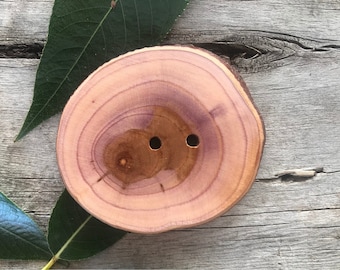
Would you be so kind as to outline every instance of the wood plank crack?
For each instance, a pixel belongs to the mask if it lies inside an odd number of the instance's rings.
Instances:
[[[273,32],[255,31],[257,30],[251,31],[241,31],[237,34],[227,36],[223,39],[204,43],[195,43],[194,45],[204,48],[226,58],[241,71],[253,73],[282,66],[288,62],[287,58],[300,57],[316,58],[317,59],[324,56],[325,53],[330,53],[340,49],[340,44],[337,44],[337,41],[311,39],[285,34]]]
[[[0,58],[15,58],[36,59],[40,59],[44,45],[41,43],[34,43],[30,44],[22,44],[4,45],[0,45]]]
[[[325,173],[324,168],[322,167],[312,167],[308,168],[303,168],[293,169],[283,170],[274,174],[272,177],[264,178],[257,178],[256,181],[261,182],[259,181],[266,182],[270,182],[280,180],[286,182],[290,182],[294,181],[295,182],[299,182],[306,181],[314,177],[318,174],[321,173]]]

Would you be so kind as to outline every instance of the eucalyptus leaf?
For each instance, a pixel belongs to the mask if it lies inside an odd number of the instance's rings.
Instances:
[[[47,259],[51,257],[51,253],[49,249],[47,241],[43,233],[35,222],[4,195],[0,191],[0,259],[23,259],[27,260],[38,259]]]
[[[17,141],[42,122],[62,110],[68,99],[81,82],[93,71],[103,63],[125,52],[143,47],[157,45],[169,31],[177,17],[183,12],[189,0],[121,0],[114,2],[110,0],[55,0],[49,27],[48,38],[36,76],[33,101],[21,130],[17,137]]]
[[[81,208],[73,198],[69,194],[66,190],[65,190],[59,199],[52,213],[49,224],[48,241],[51,249],[54,254],[53,262],[59,259],[68,260],[78,260],[92,256],[110,246],[122,238],[127,232],[111,227],[94,218]]]

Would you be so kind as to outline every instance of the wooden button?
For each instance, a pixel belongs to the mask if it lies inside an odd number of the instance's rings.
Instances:
[[[226,62],[210,52],[198,48],[182,46],[163,46],[143,49],[128,53],[110,61],[99,68],[82,83],[68,102],[61,117],[57,142],[57,154],[60,171],[65,184],[71,195],[93,216],[112,226],[129,231],[143,233],[154,233],[201,224],[222,214],[242,198],[249,189],[255,178],[261,158],[264,141],[264,129],[263,124],[244,83]]]

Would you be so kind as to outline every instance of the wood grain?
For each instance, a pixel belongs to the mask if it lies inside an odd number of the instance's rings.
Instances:
[[[263,149],[264,139],[264,128],[261,118],[252,102],[246,85],[224,60],[208,51],[190,46],[156,46],[127,53],[104,64],[89,76],[78,88],[66,105],[61,117],[57,139],[57,151],[58,163],[63,180],[69,192],[89,213],[108,224],[130,232],[147,233],[158,233],[173,229],[189,227],[207,222],[227,211],[244,196],[251,186],[257,173]],[[188,142],[189,136],[196,136],[200,143],[191,147]],[[154,148],[150,147],[152,138],[158,138],[160,145]]]
[[[340,6],[339,1],[227,1],[213,0],[208,2],[193,0],[184,15],[178,21],[167,43],[203,43],[218,52],[231,57],[232,62],[240,71],[265,122],[267,134],[264,153],[257,179],[249,193],[231,211],[214,221],[200,227],[150,236],[131,234],[108,250],[88,260],[71,263],[69,269],[104,268],[145,268],[282,269],[338,269],[340,265],[340,191],[339,187],[340,175],[340,96],[340,51],[339,28]],[[52,118],[36,129],[21,141],[13,143],[30,104],[38,59],[0,59],[0,107],[1,123],[0,189],[33,217],[46,230],[50,212],[63,187],[56,164],[55,151],[55,140],[59,117]],[[39,2],[7,1],[0,1],[0,44],[29,44],[46,41],[48,19],[53,1]],[[277,178],[273,175],[281,170],[323,166],[325,170],[308,179]],[[36,269],[43,266],[45,262],[0,261],[0,267],[4,269]]]

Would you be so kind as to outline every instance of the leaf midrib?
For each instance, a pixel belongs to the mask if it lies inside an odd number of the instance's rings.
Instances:
[[[4,231],[9,234],[14,236],[15,238],[19,239],[24,242],[42,251],[46,254],[51,255],[51,253],[39,246],[31,242],[17,234],[9,230],[4,228],[5,227],[0,227],[0,230]]]
[[[16,141],[20,139],[26,132],[30,127],[32,124],[36,119],[48,105],[53,98],[54,98],[61,88],[79,61],[80,59],[83,55],[90,44],[94,37],[97,33],[112,10],[114,8],[110,7],[94,31],[82,50],[77,58],[74,62],[73,64],[56,89],[45,103],[41,108],[26,126],[24,129],[22,129],[18,136],[17,135]]]
[[[90,214],[84,221],[70,237],[65,243],[59,250],[51,259],[42,269],[43,270],[47,270],[51,268],[55,263],[56,262],[60,259],[62,254],[67,248],[74,239],[85,226],[91,219],[92,217]]]

